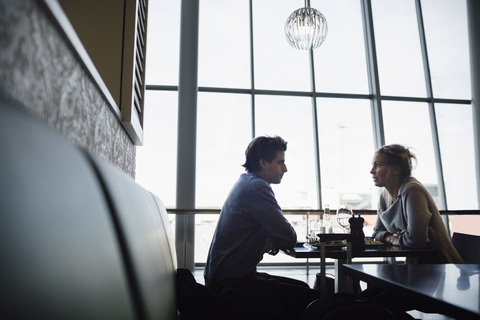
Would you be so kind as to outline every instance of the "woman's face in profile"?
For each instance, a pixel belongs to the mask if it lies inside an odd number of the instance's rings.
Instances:
[[[393,176],[392,167],[387,164],[384,160],[384,155],[379,153],[375,153],[372,162],[372,168],[370,172],[372,174],[372,178],[375,186],[380,187],[384,187],[388,185],[389,181]]]

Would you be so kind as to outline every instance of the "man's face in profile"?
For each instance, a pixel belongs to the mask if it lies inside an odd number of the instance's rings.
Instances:
[[[285,162],[285,151],[280,151],[274,159],[270,162],[263,159],[260,160],[260,164],[262,168],[260,174],[264,180],[265,180],[269,183],[274,184],[278,184],[280,183],[285,172],[287,172],[287,168]]]

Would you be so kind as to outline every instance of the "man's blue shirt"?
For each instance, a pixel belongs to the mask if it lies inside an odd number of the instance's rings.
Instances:
[[[274,241],[277,249],[292,249],[297,241],[297,235],[291,224],[284,216],[281,209],[276,200],[271,185],[255,172],[241,175],[230,192],[222,208],[219,219],[210,248],[204,274],[205,284],[209,286],[220,281],[222,282],[255,274],[257,265],[263,258],[262,245],[268,237]]]

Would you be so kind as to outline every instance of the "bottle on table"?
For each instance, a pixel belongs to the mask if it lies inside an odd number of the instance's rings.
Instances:
[[[333,227],[330,214],[330,209],[328,204],[326,204],[325,207],[323,215],[323,223],[324,233],[332,233]]]
[[[318,232],[323,234],[327,232],[325,232],[324,218],[324,214],[320,212],[319,219],[317,221],[317,228]]]

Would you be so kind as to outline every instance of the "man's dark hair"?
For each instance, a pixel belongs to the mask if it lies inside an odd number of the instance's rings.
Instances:
[[[287,142],[278,136],[271,137],[265,136],[261,136],[252,140],[248,146],[245,152],[246,160],[244,166],[248,172],[253,172],[260,171],[260,160],[262,159],[269,162],[273,161],[279,152],[287,150]]]

